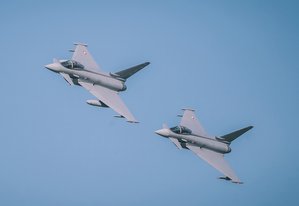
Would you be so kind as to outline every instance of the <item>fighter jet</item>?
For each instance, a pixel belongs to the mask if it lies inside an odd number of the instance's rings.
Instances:
[[[224,158],[224,154],[231,152],[230,143],[249,130],[253,128],[253,126],[249,126],[220,137],[208,135],[203,128],[198,120],[195,115],[195,111],[191,109],[183,109],[184,114],[178,116],[182,117],[181,121],[179,125],[171,128],[169,128],[164,124],[162,129],[155,131],[157,134],[170,139],[174,143],[178,149],[189,149],[202,159],[226,176],[220,177],[218,178],[241,184],[242,183],[231,168]]]
[[[127,88],[125,84],[126,80],[134,74],[150,64],[149,61],[115,73],[109,73],[103,72],[94,60],[87,48],[87,44],[75,43],[74,45],[76,46],[74,50],[70,50],[73,54],[72,58],[68,60],[60,60],[54,59],[52,63],[44,66],[48,69],[63,76],[64,79],[71,85],[76,85],[81,86],[87,90],[98,99],[94,100],[86,100],[87,104],[94,106],[103,107],[110,107],[120,115],[114,117],[126,118],[128,122],[132,123],[136,123],[138,122],[128,109],[124,103],[121,99],[118,93],[126,90]]]

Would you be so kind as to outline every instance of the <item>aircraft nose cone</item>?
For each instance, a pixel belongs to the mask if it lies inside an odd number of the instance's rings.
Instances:
[[[50,70],[51,70],[52,66],[52,64],[48,64],[44,66],[46,68]]]
[[[49,64],[45,65],[45,69],[46,68],[52,71],[57,72],[57,65],[54,63]]]
[[[155,131],[155,133],[161,136],[167,137],[168,135],[169,137],[169,133],[168,129],[163,128],[165,129],[160,129]]]

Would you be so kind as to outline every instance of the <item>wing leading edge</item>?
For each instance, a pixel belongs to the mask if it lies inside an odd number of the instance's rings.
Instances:
[[[88,83],[83,81],[79,81],[79,84],[86,89],[92,94],[105,104],[111,108],[122,116],[127,119],[127,121],[132,123],[136,123],[138,122],[128,109],[120,97],[117,92],[113,91],[103,87],[96,85],[91,84],[93,83]]]
[[[227,177],[234,183],[242,183],[231,168],[224,158],[223,154],[218,153],[213,151],[202,148],[188,144],[185,146],[188,148],[198,156],[202,159],[204,160],[216,169],[222,173]]]
[[[90,71],[97,72],[97,73],[101,71],[100,67],[98,65],[95,61],[90,53],[87,48],[87,44],[75,43],[76,46],[73,54],[72,59],[79,62],[83,65],[84,65],[85,69]]]
[[[208,137],[208,135],[203,128],[200,123],[195,114],[195,111],[191,109],[183,109],[184,111],[184,113],[181,120],[180,125],[183,126],[184,126],[192,130],[192,133],[201,136]]]

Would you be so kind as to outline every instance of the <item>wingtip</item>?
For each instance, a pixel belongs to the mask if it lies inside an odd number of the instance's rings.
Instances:
[[[126,122],[133,123],[140,123],[140,122],[135,120],[133,121],[129,120]]]
[[[183,111],[187,111],[185,110],[189,111],[193,111],[194,113],[195,110],[191,108],[182,108]]]
[[[79,42],[74,42],[75,47],[76,46],[79,45],[83,46],[88,47],[88,44]]]
[[[232,183],[237,184],[244,184],[244,182],[238,181],[232,181]]]

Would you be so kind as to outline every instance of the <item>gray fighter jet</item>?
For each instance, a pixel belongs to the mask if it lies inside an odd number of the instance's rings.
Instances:
[[[75,43],[75,50],[69,50],[74,53],[70,60],[60,60],[54,59],[52,63],[44,66],[48,69],[56,73],[61,74],[66,81],[71,85],[76,85],[81,86],[87,90],[98,99],[94,100],[87,100],[87,104],[100,107],[110,107],[120,115],[116,117],[126,118],[128,122],[137,123],[137,121],[128,109],[121,99],[118,93],[127,89],[125,83],[127,79],[140,70],[149,65],[149,61],[144,63],[115,73],[106,73],[102,71],[93,58],[87,49],[87,44]]]
[[[178,116],[182,117],[181,121],[179,125],[175,127],[169,128],[164,124],[162,129],[155,131],[158,135],[169,138],[176,146],[179,149],[188,149],[207,162],[216,169],[226,176],[223,177],[218,178],[230,181],[234,183],[242,183],[231,168],[224,158],[224,154],[231,152],[230,144],[234,140],[249,130],[253,128],[253,126],[249,126],[245,128],[241,129],[220,137],[211,136],[206,133],[196,117],[194,110],[190,109],[183,109],[184,114]]]

